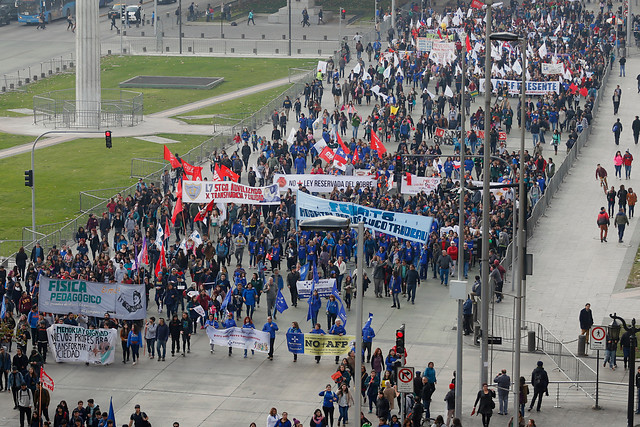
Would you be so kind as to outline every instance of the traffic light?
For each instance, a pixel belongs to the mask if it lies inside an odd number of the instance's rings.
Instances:
[[[344,20],[346,17],[346,10],[343,8],[342,7],[340,11],[341,15],[341,19]]]
[[[25,186],[29,187],[33,187],[33,170],[27,170],[24,172],[25,182]]]
[[[403,324],[400,329],[396,329],[396,354],[400,357],[404,357],[405,349],[405,325]]]
[[[110,149],[112,146],[111,131],[107,130],[106,132],[105,130],[105,134],[106,148]]]
[[[397,173],[401,173],[403,169],[402,158],[403,157],[399,154],[398,153],[395,157],[395,172]]]
[[[123,4],[121,6],[121,19],[124,20],[126,19],[126,6],[127,5]]]

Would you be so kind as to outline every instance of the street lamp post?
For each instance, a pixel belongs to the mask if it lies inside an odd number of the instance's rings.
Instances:
[[[357,248],[357,272],[356,295],[356,322],[355,345],[355,362],[354,385],[355,386],[354,397],[355,420],[359,423],[362,406],[361,398],[362,384],[360,380],[360,375],[362,368],[362,332],[363,324],[362,320],[364,291],[363,286],[364,268],[364,222],[360,221],[357,225],[352,226],[349,218],[344,218],[330,215],[310,219],[300,222],[299,226],[301,230],[319,231],[346,230],[352,228],[356,228],[358,233]]]
[[[179,26],[179,53],[182,54],[182,18],[183,14],[182,5],[182,0],[179,0],[179,5],[178,7],[180,12],[178,16]]]
[[[636,320],[634,317],[631,322],[631,327],[628,326],[625,320],[615,313],[609,316],[614,320],[619,320],[626,331],[630,333],[630,342],[629,371],[628,386],[627,419],[627,427],[633,427],[634,413],[635,378],[635,354],[637,343],[636,333],[640,332],[640,328],[636,328]]]
[[[292,56],[292,16],[291,1],[293,0],[289,0],[287,1],[288,9],[288,56]]]

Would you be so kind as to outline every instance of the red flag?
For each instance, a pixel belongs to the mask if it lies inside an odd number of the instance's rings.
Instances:
[[[442,36],[440,28],[438,28],[437,33],[440,39],[443,39],[443,36]]]
[[[236,182],[238,182],[239,178],[239,175],[234,172],[227,167],[223,165],[221,165],[219,169],[219,173],[220,177],[225,178],[223,177],[228,177],[232,180]]]
[[[171,235],[170,231],[169,221],[168,217],[166,219],[164,231],[166,238],[167,238]],[[178,182],[179,189],[181,188],[181,184],[182,183]]]
[[[473,8],[479,9],[483,8],[484,4],[482,1],[478,0],[472,0],[471,5],[469,5]]]
[[[469,52],[473,49],[472,48],[470,41],[470,38],[468,34],[466,36],[466,51]]]
[[[346,155],[350,154],[350,152],[349,148],[345,145],[340,136],[339,133],[336,133],[337,141],[340,146]]]
[[[179,168],[181,165],[179,161],[176,158],[170,151],[166,145],[164,145],[164,158],[165,160],[170,162],[172,168]]]
[[[201,209],[194,218],[194,222],[201,221],[205,218],[208,213],[212,211],[215,204],[215,200],[211,200],[202,211]]]
[[[183,160],[183,169],[186,175],[187,175],[191,176],[192,180],[197,180],[198,176],[199,177],[201,181],[202,179],[201,175],[202,167],[197,167],[190,164]]]
[[[194,173],[192,177],[194,181],[202,181],[202,171],[203,167],[197,166],[195,167],[194,168]]]
[[[214,168],[213,181],[222,181],[224,180],[220,170],[220,168],[218,164],[216,164]]]
[[[40,380],[43,386],[49,390],[52,391],[54,390],[54,382],[52,378],[45,372],[43,367],[41,366],[40,376]]]
[[[387,150],[386,149],[379,138],[376,134],[374,130],[372,128],[371,135],[371,148],[377,152],[379,158],[382,158],[384,154],[385,154]]]
[[[588,93],[588,91],[586,87],[581,87],[583,88],[580,88],[579,92],[581,96],[586,97],[587,97]]]
[[[176,197],[177,197],[176,205],[174,207],[172,218],[172,224],[176,225],[175,224],[176,219],[178,214],[182,211],[183,207],[182,200],[182,182],[180,179],[178,182],[178,188]],[[169,234],[165,231],[167,237],[168,239]]]
[[[143,240],[142,250],[141,263],[147,265],[149,264],[148,251],[146,240],[147,239]]]
[[[358,148],[356,146],[356,150],[355,148],[352,160],[352,164],[357,164],[355,163],[359,162]]]
[[[165,247],[162,243],[161,248],[160,255],[156,264],[155,269],[155,274],[157,279],[159,277],[159,273],[161,273],[163,268],[167,266],[165,254]]]
[[[407,185],[410,186],[412,185],[412,182],[411,173],[407,172],[406,175],[406,177]]]
[[[325,146],[319,155],[319,157],[326,161],[328,163],[332,163],[335,157],[335,154],[331,148],[327,146]]]

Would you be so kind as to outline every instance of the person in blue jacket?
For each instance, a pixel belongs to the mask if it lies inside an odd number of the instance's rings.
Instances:
[[[267,321],[263,327],[261,331],[269,332],[270,336],[270,344],[268,356],[268,360],[273,360],[273,355],[275,339],[276,333],[279,329],[277,324],[273,321],[271,316],[268,316]]]
[[[469,335],[472,331],[472,300],[469,294],[467,300],[463,304],[463,325],[464,335]]]
[[[131,349],[133,360],[133,365],[137,365],[137,359],[139,359],[139,348],[142,343],[142,337],[138,330],[138,327],[134,324],[132,327],[127,339],[127,347]]]
[[[164,361],[166,354],[166,344],[168,340],[169,336],[169,327],[165,322],[165,318],[160,318],[158,324],[156,331],[156,344],[158,357],[157,361]]]
[[[293,320],[291,327],[287,330],[287,334],[291,333],[292,334],[302,334],[298,322],[294,321]],[[294,353],[293,356],[293,361],[296,362],[297,360],[297,353]]]
[[[334,324],[330,329],[329,334],[341,336],[346,335],[346,331],[340,319],[336,319]],[[339,356],[335,356],[335,363],[339,365]]]
[[[255,329],[255,325],[252,321],[252,319],[248,316],[244,319],[242,328],[245,329],[245,328],[250,329]],[[247,354],[248,354],[247,348],[245,348],[244,351],[244,358],[247,358]],[[252,356],[254,355],[254,351],[252,348],[251,353],[252,351]]]
[[[394,349],[390,349],[387,358],[385,359],[385,363],[386,371],[392,372],[393,374],[396,363],[400,358],[396,353]]]
[[[375,332],[371,326],[365,326],[362,330],[363,347],[362,354],[362,362],[365,363],[365,352],[367,352],[367,356],[366,363],[369,363],[371,358],[371,353],[372,341],[375,336]]]
[[[403,291],[401,286],[402,280],[399,271],[394,271],[391,280],[389,287],[391,291],[393,302],[392,308],[396,308],[400,309],[399,294]]]
[[[236,327],[236,323],[233,316],[233,313],[228,313],[227,319],[223,322],[223,328],[225,329],[233,327]],[[230,345],[228,348],[228,355],[231,356],[232,354],[232,348]]]
[[[242,294],[244,303],[246,307],[246,317],[252,318],[255,308],[257,297],[257,291],[253,287],[251,283],[248,283]]]
[[[314,291],[311,297],[310,307],[311,311],[311,320],[314,325],[317,323],[317,319],[319,311],[321,307],[321,298],[320,298],[317,290],[314,290]]]
[[[337,318],[338,310],[338,303],[334,295],[332,294],[327,302],[326,307],[327,321],[328,329],[330,329],[335,322]]]
[[[324,335],[326,334],[324,330],[321,329],[321,325],[319,323],[315,323],[315,324],[314,328],[310,331],[311,334],[315,334]],[[321,359],[321,356],[317,355],[318,356],[315,356],[316,363],[319,363]]]
[[[215,314],[210,314],[209,313],[208,318],[205,322],[205,328],[211,327],[215,329],[219,329],[219,323],[215,320],[214,315]],[[214,343],[211,339],[210,342],[210,353],[213,354],[214,352]]]
[[[436,376],[436,372],[434,368],[434,364],[433,362],[429,362],[423,373],[423,377],[426,377],[430,383],[436,384],[437,383]]]
[[[325,389],[319,393],[319,396],[323,396],[323,404],[322,408],[325,415],[325,418],[329,420],[330,426],[333,427],[334,423],[334,403],[338,401],[338,398],[336,394],[332,392],[330,383],[329,385],[328,383]]]

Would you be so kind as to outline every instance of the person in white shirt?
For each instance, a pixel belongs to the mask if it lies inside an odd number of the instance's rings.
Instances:
[[[280,416],[277,412],[277,408],[271,408],[270,412],[267,418],[267,420],[266,427],[275,427],[276,423],[280,420]]]

